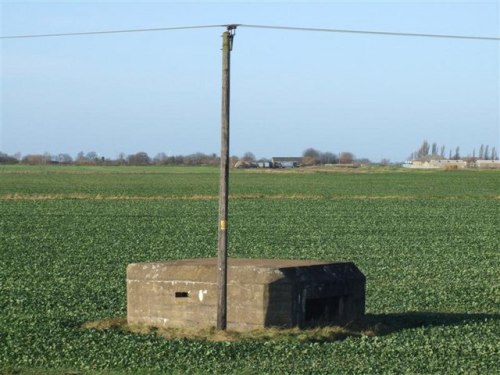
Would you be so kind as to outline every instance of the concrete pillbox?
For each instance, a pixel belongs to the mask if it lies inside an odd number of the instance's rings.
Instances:
[[[228,311],[227,315],[228,329],[241,331],[269,327],[280,327],[287,328],[296,326],[304,328],[340,324],[356,319],[364,315],[365,307],[365,277],[352,262],[333,262],[302,260],[258,259],[232,259],[228,259],[228,293],[227,297]],[[127,319],[129,324],[141,324],[160,327],[197,328],[214,327],[216,323],[217,299],[217,258],[209,258],[147,263],[130,264],[127,269]]]

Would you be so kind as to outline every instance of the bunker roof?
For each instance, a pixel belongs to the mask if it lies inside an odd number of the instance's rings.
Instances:
[[[317,260],[262,259],[252,259],[230,258],[228,262],[228,283],[236,280],[240,283],[250,283],[254,284],[265,283],[300,283],[312,281],[319,282],[323,281],[330,282],[337,280],[365,279],[363,275],[352,262],[345,262]],[[178,260],[152,263],[137,263],[128,265],[127,273],[129,280],[173,281],[184,281],[216,283],[218,271],[217,266],[217,258],[201,258],[197,259]]]

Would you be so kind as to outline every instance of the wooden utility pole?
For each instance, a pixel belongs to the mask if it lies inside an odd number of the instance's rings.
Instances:
[[[227,30],[222,35],[223,40],[222,55],[222,95],[221,118],[221,144],[220,167],[219,217],[218,230],[218,290],[217,313],[217,330],[225,330],[227,327],[227,242],[228,220],[228,194],[229,172],[229,134],[230,112],[230,55],[234,33],[237,25],[228,25]]]

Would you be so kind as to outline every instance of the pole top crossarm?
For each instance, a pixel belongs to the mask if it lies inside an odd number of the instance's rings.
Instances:
[[[231,32],[232,31],[236,30],[239,25],[240,27],[240,24],[227,24],[229,25],[224,25],[227,29],[227,30]]]
[[[225,26],[227,31],[226,31],[229,35],[229,40],[228,38],[229,44],[229,51],[232,51],[233,43],[233,38],[235,34],[235,32],[238,26],[240,26],[240,24],[230,24],[226,25],[223,26]]]

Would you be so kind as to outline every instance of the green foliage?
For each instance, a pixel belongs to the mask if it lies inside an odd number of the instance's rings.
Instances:
[[[267,173],[239,172],[232,174],[231,187],[229,253],[235,257],[352,259],[367,276],[367,311],[376,336],[347,337],[340,341],[283,340],[223,342],[182,339],[167,340],[153,332],[141,336],[118,329],[102,330],[81,328],[85,322],[126,316],[125,268],[131,262],[214,256],[216,252],[217,200],[205,196],[217,196],[218,170],[210,168],[157,168],[39,167],[0,167],[0,366],[0,373],[67,373],[74,372],[95,373],[333,373],[496,373],[499,354],[499,289],[498,190],[500,174],[494,171],[438,172]],[[38,199],[36,193],[54,196],[52,200]],[[78,199],[69,199],[70,194],[84,194]]]

